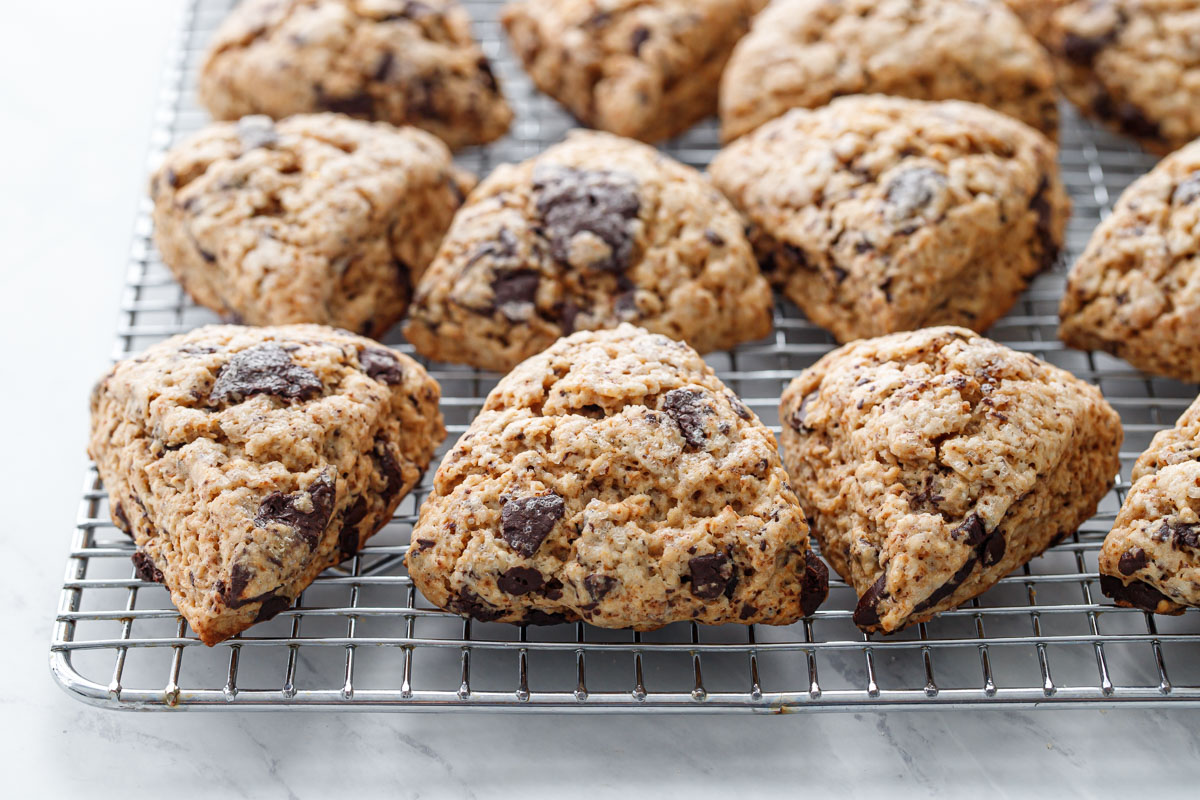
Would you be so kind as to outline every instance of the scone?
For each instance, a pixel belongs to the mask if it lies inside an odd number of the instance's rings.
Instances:
[[[1099,559],[1100,584],[1103,592],[1119,605],[1165,614],[1182,613],[1185,607],[1200,607],[1200,490],[1200,401],[1199,397],[1183,414],[1173,429],[1158,433],[1134,466],[1132,473],[1133,484],[1104,543]]]
[[[141,578],[165,584],[176,607],[204,643],[210,646],[286,609],[323,569],[348,557],[389,520],[401,498],[415,485],[445,433],[438,407],[439,387],[417,363],[370,340],[320,325],[270,327],[210,326],[161,342],[136,358],[120,362],[95,386],[91,402],[92,429],[89,450],[108,492],[113,522],[137,542],[133,561]]]
[[[1148,151],[1164,155],[1200,136],[1200,3],[1195,0],[1078,0],[1064,4],[1050,16],[1042,37],[1055,59],[1061,89],[1082,111],[1140,142]]]
[[[751,16],[765,5],[768,0],[525,0],[508,4],[501,15],[513,48],[538,88],[560,102],[585,125],[649,142],[671,137],[716,112],[719,79],[734,45],[748,29]]]
[[[1118,416],[1096,389],[1060,369],[959,328],[941,327],[856,342],[830,353],[794,380],[784,393],[780,407],[785,464],[824,555],[860,596],[852,619],[862,630],[889,633],[928,619],[981,593],[1089,519],[1117,476],[1122,430]]]
[[[962,325],[982,332],[1008,311],[1034,275],[1057,260],[1071,206],[1058,174],[1055,145],[1037,130],[982,106],[956,101],[930,102],[874,95],[844,97],[816,110],[794,109],[725,147],[709,167],[714,182],[746,217],[751,240],[767,277],[815,323],[832,331],[840,342],[939,324]]]
[[[445,145],[424,131],[322,114],[297,116],[275,123],[263,115],[209,126],[171,150],[149,184],[154,206],[154,239],[165,263],[194,300],[231,320],[256,325],[310,322],[337,326],[378,338],[405,313],[412,285],[429,263],[474,177],[455,168]]]
[[[472,194],[455,219],[434,262],[419,282],[404,334],[420,353],[432,359],[504,371],[575,330],[611,328],[627,321],[687,342],[703,353],[763,337],[771,330],[772,300],[769,285],[761,275],[735,209],[699,173],[644,144],[603,133],[579,131],[528,162],[498,167]]]
[[[477,418],[442,462],[413,532],[406,563],[415,586],[436,606],[484,621],[544,623],[584,620],[601,627],[651,630],[672,622],[788,624],[814,611],[827,594],[827,569],[809,548],[809,528],[782,466],[773,434],[687,345],[625,324],[614,330],[576,333],[520,365],[494,388]]]
[[[796,107],[819,107],[844,94],[876,93],[930,100],[958,99],[981,103],[1016,118],[1054,138],[1057,134],[1058,113],[1051,59],[1016,16],[1000,2],[973,0],[776,0],[755,18],[751,31],[736,46],[720,83],[720,113],[723,137],[727,142]]]
[[[1070,271],[1066,291],[1060,305],[1060,338],[1069,346],[1085,350],[1103,350],[1125,359],[1137,368],[1189,382],[1200,382],[1200,155],[1200,141],[1172,154],[1127,188],[1108,217],[1098,225],[1084,251]]]
[[[300,113],[331,111],[361,118],[419,127],[436,135],[454,149],[492,141],[506,133],[513,116],[486,57],[471,36],[469,17],[457,0],[242,0],[215,33],[198,78],[198,99],[216,119],[234,120],[246,115],[265,114],[278,119]]]

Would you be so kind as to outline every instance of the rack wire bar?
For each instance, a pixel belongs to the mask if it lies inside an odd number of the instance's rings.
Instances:
[[[289,610],[214,648],[203,647],[171,604],[165,588],[138,580],[130,563],[131,543],[110,522],[106,497],[93,465],[87,469],[50,649],[51,672],[68,693],[90,704],[119,709],[259,709],[312,708],[396,710],[713,711],[775,712],[880,709],[1200,705],[1200,611],[1164,618],[1113,606],[1098,592],[1097,552],[1129,486],[1129,468],[1157,430],[1170,425],[1195,395],[1196,387],[1145,377],[1117,359],[1067,350],[1056,340],[1057,306],[1068,265],[1125,186],[1153,165],[1153,158],[1064,109],[1060,161],[1074,204],[1064,261],[1037,279],[1010,314],[991,329],[991,337],[1056,364],[1099,386],[1121,415],[1126,432],[1120,480],[1082,529],[969,604],[891,637],[864,636],[851,622],[855,593],[835,578],[823,609],[790,627],[678,624],[650,633],[604,630],[580,623],[537,628],[474,622],[434,609],[417,593],[401,564],[418,506],[430,491],[431,474],[405,499],[394,518],[355,558],[322,574]],[[188,299],[154,251],[148,199],[138,213],[113,352],[114,360],[217,318]],[[764,421],[776,421],[778,397],[789,380],[835,345],[830,337],[781,300],[771,336],[707,360]],[[501,2],[466,1],[478,35],[517,113],[510,135],[495,145],[466,152],[458,161],[482,176],[496,163],[526,159],[562,137],[573,122],[553,101],[537,93],[507,50],[496,15]],[[192,90],[204,45],[234,0],[192,0],[168,58],[152,138],[151,164],[171,145],[206,122]],[[500,375],[423,361],[443,388],[442,407],[451,436],[439,457],[475,415]],[[703,169],[719,146],[711,119],[662,147],[676,158]],[[409,345],[394,336],[386,341],[411,354]]]

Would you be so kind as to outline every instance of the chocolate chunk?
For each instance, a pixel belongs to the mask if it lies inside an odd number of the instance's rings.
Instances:
[[[584,585],[593,601],[597,603],[610,593],[619,584],[619,580],[613,577],[597,573],[593,573],[584,578]]]
[[[541,626],[561,624],[567,623],[571,621],[568,617],[561,613],[550,613],[537,609],[532,609],[526,613],[523,623]]]
[[[965,536],[966,542],[970,547],[977,547],[985,541],[986,531],[982,520],[977,513],[972,512],[961,524],[951,530],[950,535],[956,542]]]
[[[130,536],[133,528],[121,504],[118,502],[113,507],[113,515],[118,529]]]
[[[244,151],[271,146],[277,143],[279,139],[278,134],[270,117],[263,115],[244,116],[236,123],[235,130]]]
[[[878,607],[880,600],[887,596],[886,587],[886,571],[869,588],[858,601],[852,618],[855,625],[864,630],[877,626],[881,620]]]
[[[802,433],[812,433],[814,429],[806,425],[806,413],[807,407],[811,401],[815,398],[817,393],[813,392],[803,397],[798,407],[788,418],[788,424],[796,431]]]
[[[890,206],[890,215],[897,220],[908,220],[918,215],[930,206],[945,189],[947,181],[945,175],[929,167],[914,167],[898,173],[889,180],[885,190],[886,201]]]
[[[1122,575],[1128,576],[1133,574],[1145,567],[1149,560],[1147,555],[1143,548],[1135,547],[1122,553],[1119,559],[1118,568]]]
[[[832,269],[836,284],[842,284],[848,276],[848,272],[840,267],[834,266]]]
[[[635,55],[640,55],[640,51],[645,42],[651,37],[650,30],[643,26],[639,26],[633,30],[631,38],[631,44],[632,50]]]
[[[1200,172],[1195,172],[1179,183],[1176,187],[1172,195],[1172,201],[1175,205],[1182,206],[1188,205],[1200,198]]]
[[[500,273],[491,283],[494,296],[494,307],[512,321],[521,321],[529,318],[529,306],[534,303],[541,276],[539,272],[528,270]]]
[[[702,599],[714,599],[726,592],[728,586],[734,579],[732,563],[727,554],[718,552],[689,558],[689,569],[691,577],[691,593]]]
[[[716,247],[721,247],[725,246],[727,240],[711,229],[706,229],[704,232],[705,239],[711,244]]]
[[[358,354],[359,363],[369,377],[389,385],[397,385],[403,382],[404,373],[399,360],[389,348],[365,347]]]
[[[491,94],[499,94],[499,87],[495,75],[488,59],[484,56],[480,56],[477,61],[476,64],[481,81]]]
[[[537,210],[544,223],[553,257],[564,265],[581,266],[570,258],[577,238],[586,232],[607,246],[608,253],[587,252],[595,247],[583,247],[588,268],[602,271],[621,272],[631,265],[633,254],[633,223],[640,209],[640,201],[636,190],[637,182],[631,177],[607,171],[577,169],[554,166],[538,167],[534,175],[534,190]]]
[[[545,582],[541,573],[535,569],[517,566],[509,569],[498,577],[497,584],[501,591],[514,596],[519,596],[534,592],[540,592],[543,588]]]
[[[160,583],[164,583],[164,575],[155,565],[151,557],[141,551],[137,551],[132,554],[131,558],[137,575],[141,580],[149,582]]]
[[[783,253],[788,263],[792,265],[795,269],[807,270],[811,269],[806,253],[801,247],[785,242],[782,246]]]
[[[519,244],[514,234],[507,228],[501,226],[495,238],[481,242],[472,252],[466,263],[467,268],[484,259],[489,260],[493,265],[506,267],[515,272],[522,262],[518,261]]]
[[[758,613],[758,609],[750,604],[744,604],[739,613],[739,620],[745,621]]]
[[[1164,523],[1159,531],[1160,539],[1170,538],[1171,544],[1174,549],[1181,549],[1185,548],[1200,549],[1200,524],[1191,524],[1169,521]]]
[[[448,604],[450,611],[485,622],[489,622],[497,619],[504,615],[504,612],[489,605],[467,588],[462,586],[457,596],[451,597]]]
[[[433,540],[425,539],[418,539],[415,543],[415,548],[416,552],[423,552],[433,547],[437,543]]]
[[[547,579],[541,590],[541,594],[549,599],[554,600],[561,599],[563,592],[563,585],[561,581],[555,578]]]
[[[288,609],[292,603],[291,599],[282,595],[273,594],[263,600],[256,617],[255,622],[261,622],[269,620],[273,618],[283,611]]]
[[[274,522],[291,527],[311,550],[316,548],[328,524],[335,502],[335,483],[329,473],[325,472],[312,483],[306,491],[300,491],[293,494],[284,494],[278,491],[272,492],[263,499],[253,522],[258,526],[263,527]]]
[[[575,321],[579,311],[578,307],[572,300],[566,300],[557,305],[556,310],[563,335],[568,335],[574,332],[575,328]]]
[[[223,366],[210,393],[210,400],[220,402],[231,398],[239,402],[250,395],[262,394],[291,399],[308,399],[320,393],[323,388],[321,381],[313,372],[295,363],[287,352],[276,344],[262,344],[237,353]]]
[[[365,497],[358,497],[350,507],[344,517],[339,537],[338,546],[344,560],[358,552],[360,540],[358,526],[365,519],[367,512],[367,503]]]
[[[1118,102],[1106,93],[1101,93],[1093,101],[1093,109],[1099,116],[1112,120],[1125,132],[1135,137],[1162,141],[1162,136],[1158,124],[1148,119],[1138,107],[1131,103],[1124,101]]]
[[[1052,216],[1052,210],[1047,199],[1049,184],[1048,178],[1043,177],[1030,203],[1030,209],[1036,213],[1037,217],[1035,232],[1041,247],[1042,260],[1040,265],[1043,270],[1050,269],[1058,259],[1059,253],[1059,246],[1055,239]]]
[[[973,552],[953,576],[924,600],[914,606],[913,613],[920,613],[933,607],[954,593],[965,580],[970,576],[979,560],[979,552]]]
[[[981,559],[984,567],[990,567],[1000,562],[1003,558],[1006,552],[1006,540],[1002,530],[998,528],[988,537],[983,546]]]
[[[387,80],[391,71],[394,61],[394,54],[390,51],[385,51],[372,75],[372,79],[378,82],[382,82]]]
[[[230,582],[226,590],[226,604],[232,608],[237,608],[240,604],[236,602],[244,593],[246,588],[254,576],[255,572],[241,563],[237,563],[232,566]]]
[[[749,420],[753,417],[747,406],[738,398],[731,394],[726,394],[726,398],[737,416],[744,420]]]
[[[814,553],[810,551],[806,553],[805,573],[802,582],[802,610],[805,616],[812,616],[828,595],[828,569],[822,560]]]
[[[1124,604],[1150,612],[1157,612],[1160,603],[1173,603],[1170,599],[1157,589],[1142,581],[1137,580],[1125,585],[1119,578],[1101,574],[1100,579],[1100,586],[1103,593],[1119,604]]]
[[[1099,36],[1083,36],[1070,32],[1065,33],[1062,43],[1062,52],[1067,59],[1077,64],[1084,66],[1090,66],[1098,54],[1115,40],[1117,31],[1114,29]]]
[[[512,498],[505,502],[501,511],[502,537],[513,549],[525,556],[532,556],[557,523],[565,515],[565,505],[562,498],[556,494],[552,493],[548,495]]]
[[[636,300],[636,290],[628,290],[616,296],[614,303],[614,310],[619,317],[626,319],[636,315],[638,311]]]
[[[703,447],[707,440],[704,424],[705,416],[714,413],[711,405],[704,401],[706,396],[703,392],[687,389],[674,389],[665,394],[661,408],[678,424],[687,445],[697,448]]]
[[[322,110],[345,114],[349,116],[361,118],[369,118],[373,116],[374,108],[374,102],[370,94],[361,90],[354,94],[345,96],[330,96],[325,93],[322,86],[314,86],[316,106]]]
[[[380,472],[386,478],[386,484],[381,496],[386,506],[404,487],[403,473],[385,439],[378,437],[375,441],[373,458]]]

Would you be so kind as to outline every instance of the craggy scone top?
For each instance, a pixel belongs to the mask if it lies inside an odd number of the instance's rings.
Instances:
[[[442,462],[413,534],[407,564],[415,584],[433,604],[484,621],[545,623],[581,619],[602,627],[650,630],[678,620],[787,624],[816,609],[827,593],[826,568],[808,548],[808,527],[779,458],[774,436],[688,345],[625,324],[614,330],[576,333],[520,365],[494,388],[477,418]]]
[[[456,216],[436,258],[419,282],[404,333],[420,353],[430,358],[504,371],[575,330],[610,328],[627,321],[687,342],[703,353],[763,337],[771,328],[772,299],[734,207],[695,170],[644,144],[604,133],[577,130],[560,143],[522,164],[500,166],[479,185]]]
[[[1109,216],[1098,225],[1085,249],[1069,273],[1067,287],[1060,306],[1060,337],[1070,346],[1086,350],[1103,350],[1124,358],[1140,369],[1190,382],[1200,382],[1200,143],[1196,142],[1171,155],[1124,190]]]
[[[929,102],[875,94],[841,98],[816,110],[794,109],[725,147],[709,167],[715,185],[727,195],[749,223],[749,235],[767,276],[816,323],[832,331],[841,342],[936,324],[958,324],[984,331],[1007,311],[1031,278],[1057,259],[1071,205],[1058,174],[1056,146],[1037,130],[983,106],[957,101]]]
[[[1010,10],[1000,3],[971,0],[775,0],[754,18],[751,30],[736,46],[721,80],[720,111],[723,138],[731,140],[794,107],[817,107],[845,94],[878,93],[932,100],[957,99],[981,103],[1021,120],[1054,138],[1059,124],[1053,70],[1049,56]]]
[[[1131,477],[1133,484],[1102,548],[1099,563],[1102,590],[1119,604],[1160,613],[1181,613],[1185,607],[1200,607],[1200,399],[1196,399],[1180,418],[1174,428],[1159,432],[1134,466]]]
[[[137,357],[121,361],[97,384],[91,399],[92,429],[89,450],[108,492],[113,521],[136,540],[135,564],[142,578],[165,583],[178,610],[206,644],[214,644],[287,607],[321,570],[356,552],[363,541],[387,522],[399,501],[415,484],[445,433],[438,408],[439,388],[419,364],[368,339],[314,324],[267,328],[210,325],[164,341]]]
[[[1122,431],[1118,417],[1096,389],[1060,369],[960,328],[942,327],[854,342],[825,356],[787,387],[780,406],[785,462],[825,557],[861,596],[853,619],[863,629],[891,632],[965,602],[1070,532],[1091,515],[1117,474]]]
[[[226,18],[214,36],[198,78],[199,99],[216,119],[233,119],[252,114],[266,114],[277,119],[299,113],[327,111],[422,128],[438,136],[452,148],[489,142],[505,134],[513,116],[485,56],[471,35],[470,18],[458,0],[243,0]]]
[[[328,324],[379,337],[405,312],[413,284],[428,265],[474,177],[454,166],[445,144],[424,131],[356,120],[333,114],[300,115],[275,123],[265,116],[246,117],[236,123],[213,123],[172,149],[151,179],[156,245],[183,287],[200,303],[232,319],[255,325],[302,323]]]

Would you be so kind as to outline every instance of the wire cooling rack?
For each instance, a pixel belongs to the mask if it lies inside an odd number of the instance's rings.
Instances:
[[[854,591],[836,579],[820,612],[789,627],[672,625],[653,633],[602,630],[583,624],[531,627],[473,622],[433,609],[415,590],[401,563],[417,508],[431,488],[429,475],[403,503],[392,522],[356,557],[319,577],[288,612],[212,649],[201,644],[174,609],[163,586],[139,581],[130,564],[131,545],[109,520],[106,497],[93,467],[87,472],[51,646],[52,672],[69,693],[92,704],[125,709],[259,709],[321,706],[342,709],[550,709],[562,711],[678,710],[779,712],[805,710],[1200,703],[1200,612],[1169,618],[1112,606],[1098,591],[1097,552],[1128,487],[1129,468],[1157,429],[1170,426],[1195,395],[1195,387],[1143,376],[1118,359],[1066,350],[1056,339],[1056,308],[1065,281],[1063,265],[1039,278],[1012,312],[989,332],[993,338],[1057,364],[1099,385],[1122,417],[1126,432],[1120,481],[1080,531],[967,605],[890,638],[863,636],[851,622]],[[1151,167],[1154,159],[1064,110],[1061,166],[1076,208],[1068,233],[1068,264],[1125,185]],[[160,261],[152,245],[149,201],[138,215],[113,357],[121,358],[215,318],[189,301]],[[776,309],[774,333],[765,340],[708,358],[721,376],[765,421],[776,421],[778,397],[788,381],[833,346],[832,340],[788,305]],[[499,2],[467,2],[479,36],[518,114],[510,135],[496,145],[465,154],[462,164],[484,175],[495,162],[524,160],[561,138],[572,122],[552,101],[536,93],[505,47],[496,16]],[[192,93],[205,42],[232,4],[230,0],[193,0],[168,63],[153,139],[153,158],[206,121]],[[465,429],[499,376],[451,366],[426,364],[441,385],[450,444]],[[705,167],[718,147],[711,120],[663,148],[686,163]],[[388,341],[411,353],[401,339]]]

